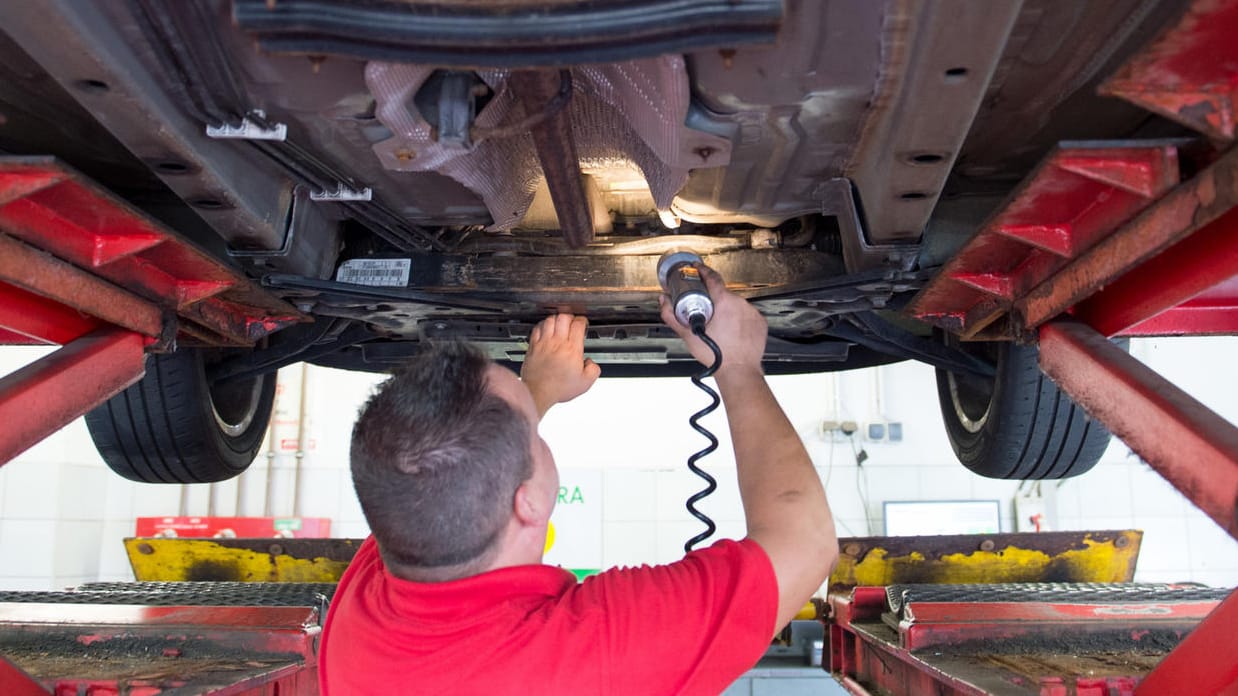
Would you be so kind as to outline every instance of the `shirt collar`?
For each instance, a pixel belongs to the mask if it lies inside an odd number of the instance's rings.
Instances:
[[[458,625],[464,616],[472,615],[482,620],[501,603],[511,604],[559,597],[577,582],[575,576],[561,567],[546,565],[526,565],[507,567],[451,581],[432,583],[417,582],[399,578],[389,572],[384,565],[382,570],[389,599],[410,619],[431,622],[449,621]]]

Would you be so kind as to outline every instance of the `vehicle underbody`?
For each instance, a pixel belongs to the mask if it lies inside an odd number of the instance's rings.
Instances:
[[[1186,9],[1182,2],[925,1],[687,0],[474,2],[465,0],[347,3],[324,0],[130,0],[97,4],[62,1],[0,8],[0,153],[55,156],[246,275],[305,316],[247,350],[213,350],[204,369],[212,383],[252,379],[298,361],[354,370],[389,371],[430,341],[459,337],[480,343],[498,361],[519,364],[531,326],[553,310],[588,315],[587,353],[611,376],[686,374],[696,368],[677,337],[658,320],[656,259],[667,250],[692,249],[764,313],[770,324],[767,371],[789,373],[849,369],[914,358],[958,374],[991,378],[1000,367],[989,349],[966,349],[901,311],[1052,149],[1063,141],[1160,141],[1190,137],[1180,125],[1096,91],[1098,85]],[[191,350],[210,342],[182,332],[178,346]],[[998,324],[985,338],[1015,339]]]

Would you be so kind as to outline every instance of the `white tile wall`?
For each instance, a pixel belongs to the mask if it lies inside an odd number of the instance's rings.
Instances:
[[[1189,545],[1184,544],[1188,534],[1188,521],[1183,515],[1175,516],[1143,518],[1139,526],[1144,532],[1138,564],[1138,570],[1141,574],[1145,572],[1168,572],[1181,573],[1181,560],[1184,556],[1189,563]]]
[[[632,567],[650,563],[658,554],[657,540],[659,523],[654,521],[607,520],[603,526],[603,566],[608,567],[624,566]]]
[[[993,481],[973,475],[955,462],[937,412],[933,371],[916,363],[881,367],[880,386],[874,370],[843,374],[771,378],[772,386],[808,448],[829,495],[840,535],[881,534],[881,503],[885,500],[995,498],[1003,501],[1003,529],[1014,530],[1012,499],[1018,482]],[[216,514],[264,514],[269,464],[264,455],[237,481],[210,486],[156,486],[130,483],[108,472],[90,445],[80,419],[0,470],[0,587],[46,589],[91,579],[130,579],[120,538],[131,533],[135,516],[178,514],[185,497],[185,514],[204,515],[212,498]],[[704,403],[704,397],[684,379],[663,380],[605,380],[575,402],[552,409],[541,429],[562,469],[604,469],[601,555],[604,566],[672,561],[682,555],[682,543],[702,527],[684,511],[684,500],[702,484],[684,468],[684,460],[704,442],[687,427],[686,417]],[[1144,528],[1144,548],[1137,579],[1187,581],[1238,586],[1238,546],[1120,443],[1113,445],[1093,473],[1047,488],[1052,524],[1057,529]],[[356,411],[381,377],[311,368],[307,400],[311,447],[301,472],[301,515],[331,517],[336,536],[359,537],[368,533],[347,469],[349,438]],[[1136,341],[1132,352],[1232,421],[1238,420],[1238,370],[1216,370],[1238,354],[1238,339]],[[707,421],[722,440],[722,448],[705,461],[721,487],[703,506],[719,523],[719,536],[738,538],[745,533],[723,412]],[[819,433],[823,420],[891,420],[903,423],[902,443],[862,443],[870,459],[858,470],[850,442],[830,442]],[[272,462],[270,514],[291,515],[294,459],[282,452]],[[38,351],[0,349],[0,374],[8,371]],[[862,505],[855,487],[860,470],[867,482],[868,510]],[[299,367],[280,376],[282,380],[299,378]]]
[[[604,522],[625,522],[657,519],[657,489],[658,476],[656,471],[625,469],[609,469],[604,472],[603,485],[603,496]]]
[[[324,510],[341,511],[341,497],[343,493],[340,484],[340,471],[323,468],[306,469],[301,472],[300,487],[300,510],[304,516],[319,516],[315,511]]]
[[[341,523],[364,523],[364,514],[357,498],[350,474],[347,470],[337,472],[338,480],[337,487],[340,492],[340,506],[337,518]]]
[[[1193,568],[1205,572],[1238,574],[1238,547],[1223,529],[1211,520],[1197,517],[1187,519],[1187,532],[1186,539]]]
[[[101,541],[99,552],[98,574],[100,580],[133,580],[133,574],[125,550],[119,540],[134,534],[133,522],[129,518],[103,521],[100,536]]]
[[[54,550],[56,538],[56,522],[52,520],[32,520],[6,519],[0,527],[0,572],[3,576],[0,581],[10,578],[23,578],[42,577],[49,583],[54,575]]]

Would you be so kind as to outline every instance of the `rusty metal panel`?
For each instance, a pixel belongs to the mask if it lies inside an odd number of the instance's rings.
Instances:
[[[871,586],[907,583],[1083,582],[1130,582],[1133,578],[1142,538],[1140,531],[1093,531],[902,537],[840,538],[840,559],[829,581],[830,587]]]
[[[63,267],[78,271],[74,278],[89,278],[50,297],[115,324],[128,327],[125,317],[130,313],[122,305],[108,311],[113,302],[108,296],[120,294],[140,297],[149,308],[129,321],[145,321],[141,327],[130,327],[152,336],[160,334],[149,314],[165,310],[206,328],[224,343],[248,345],[275,330],[306,319],[303,314],[176,234],[62,164],[48,158],[0,157],[0,228],[6,236],[44,251],[36,276],[46,275],[48,268]],[[38,278],[27,278],[21,286],[45,295],[38,287],[30,287]]]
[[[974,650],[984,642],[1002,640],[1011,641],[1022,640],[1042,633],[1057,634],[1060,647],[1082,648],[1090,643],[1100,644],[1106,636],[1142,634],[1134,643],[1146,645],[1157,643],[1163,650],[1171,649],[1218,605],[1218,600],[1171,600],[1167,591],[1166,598],[1158,602],[1100,603],[1063,603],[1046,601],[1037,603],[1006,603],[999,600],[985,603],[948,603],[916,602],[905,607],[900,625],[901,646],[909,650],[948,645],[958,648],[970,645]]]
[[[1232,209],[1210,224],[1108,285],[1076,307],[1073,315],[1106,336],[1113,336],[1209,291],[1211,301],[1191,305],[1196,311],[1178,314],[1178,323],[1170,325],[1168,316],[1159,323],[1160,330],[1183,334],[1216,333],[1224,328],[1226,317],[1234,318],[1235,312],[1225,312],[1224,307],[1238,308],[1238,208]],[[1228,325],[1231,332],[1238,333],[1238,322]]]
[[[1015,302],[1014,314],[1030,329],[1052,319],[1135,267],[1222,217],[1238,204],[1238,149],[1224,155],[1189,181],[1177,187],[1087,252],[1077,257],[1025,297]]]
[[[253,582],[337,582],[363,540],[359,539],[198,539],[182,538],[127,538],[124,543],[136,579],[140,581],[192,581],[199,580]]]
[[[1117,347],[1092,328],[1077,322],[1061,320],[1040,327],[1040,366],[1070,397],[1136,452],[1174,486],[1232,536],[1238,539],[1238,428],[1233,425]]]
[[[549,106],[557,97],[556,93],[565,89],[570,98],[572,87],[571,73],[567,70],[554,71],[517,71],[512,73],[510,80],[528,119],[543,109],[547,115],[529,130],[554,206],[561,232],[569,247],[576,249],[586,247],[594,238],[593,215],[581,172],[572,124],[565,109],[553,109]]]
[[[852,694],[1023,694],[1045,696],[1132,696],[1137,683],[1186,638],[1207,625],[1206,615],[1221,603],[1227,590],[1177,585],[1141,585],[1132,583],[1118,586],[1028,585],[992,585],[979,592],[969,586],[858,587],[830,593],[828,617],[830,671]],[[1209,688],[1197,689],[1191,677],[1179,672],[1148,693],[1221,693]],[[1226,678],[1229,661],[1220,660],[1210,673]],[[891,597],[900,593],[904,603],[896,608]],[[1222,651],[1230,638],[1219,638]],[[1004,594],[1021,601],[1005,602]],[[1225,620],[1212,624],[1220,631]]]
[[[1219,140],[1232,140],[1235,136],[1235,100],[1238,96],[1238,43],[1233,38],[1238,35],[1238,5],[1230,0],[1196,0],[1176,25],[1168,29],[1100,86],[1101,94],[1119,97]]]
[[[159,337],[163,333],[164,321],[160,308],[152,303],[36,248],[0,232],[0,281],[55,302],[71,310],[78,310],[103,321],[151,337]],[[61,310],[52,310],[53,314],[63,314]]]
[[[213,606],[74,605],[58,603],[0,603],[0,651],[35,682],[57,694],[127,694],[144,696],[162,693],[227,694],[316,694],[316,639],[319,634],[321,617],[319,607]]]

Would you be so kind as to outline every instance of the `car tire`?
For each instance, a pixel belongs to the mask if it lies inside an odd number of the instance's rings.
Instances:
[[[111,470],[130,480],[153,483],[205,483],[225,480],[242,473],[252,462],[262,444],[273,406],[276,378],[274,373],[213,386],[207,379],[203,352],[187,349],[168,354],[148,356],[146,377],[87,414],[86,423],[99,452]]]
[[[959,344],[961,348],[993,363],[996,368],[996,376],[988,378],[937,369],[938,397],[949,440],[960,462],[974,473],[990,478],[1035,480],[1065,478],[1079,475],[1093,468],[1108,446],[1110,434],[1102,425],[1092,419],[1039,369],[1038,348],[1005,342],[975,342]]]

